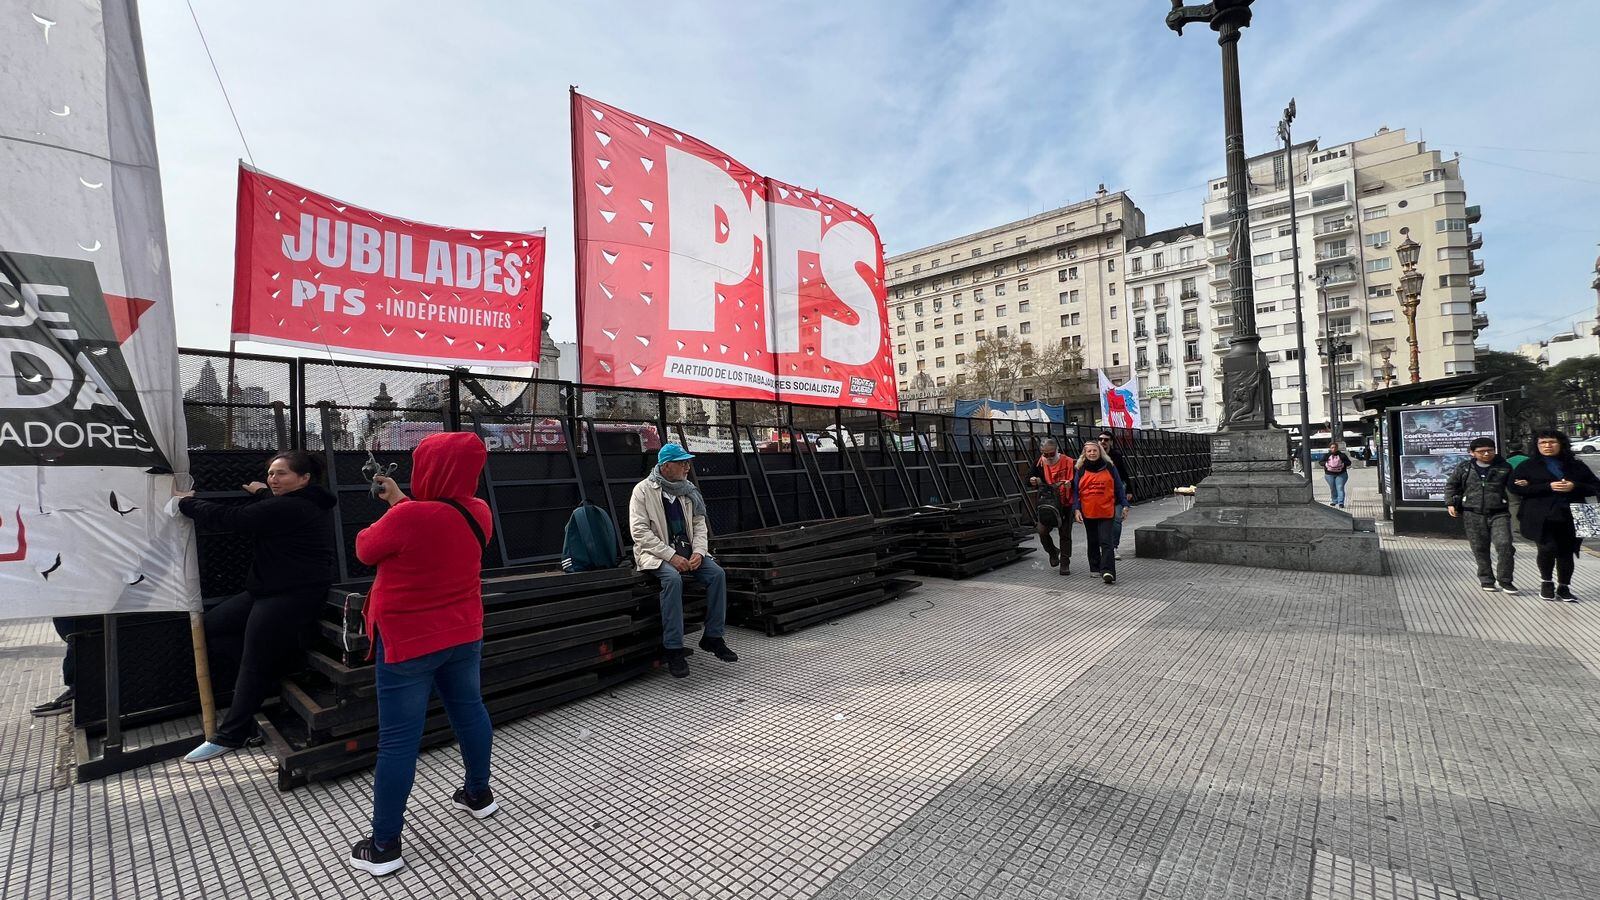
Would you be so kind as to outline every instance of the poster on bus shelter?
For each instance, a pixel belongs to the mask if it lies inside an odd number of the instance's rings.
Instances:
[[[1498,441],[1498,414],[1496,403],[1410,408],[1398,411],[1400,462],[1398,475],[1402,501],[1444,503],[1448,476],[1455,466],[1470,457],[1468,448],[1473,440],[1485,437]]]

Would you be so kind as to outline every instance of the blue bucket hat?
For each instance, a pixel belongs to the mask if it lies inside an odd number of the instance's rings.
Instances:
[[[666,443],[658,452],[657,464],[692,460],[694,456],[686,451],[682,446],[676,443]]]

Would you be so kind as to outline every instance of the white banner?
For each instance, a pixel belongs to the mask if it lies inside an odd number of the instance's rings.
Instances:
[[[136,13],[127,0],[89,4],[49,0],[0,0],[0,49],[6,62],[0,93],[0,514],[0,618],[183,609],[199,605],[194,533],[187,520],[166,515],[176,471],[188,471],[157,154]]]
[[[1113,428],[1142,428],[1142,419],[1138,398],[1138,383],[1137,376],[1132,376],[1121,386],[1114,385],[1102,370],[1097,369],[1098,389],[1101,411],[1101,426]]]

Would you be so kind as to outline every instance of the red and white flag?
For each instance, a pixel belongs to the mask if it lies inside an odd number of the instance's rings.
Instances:
[[[419,223],[342,202],[240,164],[232,337],[318,350],[331,350],[383,359],[455,366],[537,367],[539,361],[545,245],[544,233],[461,229]]]
[[[0,618],[198,608],[199,590],[191,524],[162,510],[173,495],[174,471],[188,471],[158,160],[136,14],[127,0],[82,3],[3,1],[0,52],[12,77],[0,100],[0,360]]]
[[[651,389],[729,399],[782,400],[803,404],[893,410],[898,406],[888,329],[881,239],[867,215],[836,199],[766,178],[704,141],[573,92],[572,114],[581,380],[587,383]]]

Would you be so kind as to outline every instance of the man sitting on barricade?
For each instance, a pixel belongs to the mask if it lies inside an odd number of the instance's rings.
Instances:
[[[676,443],[667,443],[659,450],[656,468],[632,490],[629,506],[629,526],[637,569],[654,573],[661,582],[660,605],[662,620],[662,640],[671,674],[680,678],[688,676],[687,653],[684,648],[683,579],[692,578],[707,586],[708,609],[700,647],[728,663],[739,659],[723,640],[727,601],[726,574],[709,554],[705,499],[688,476],[693,456]]]

